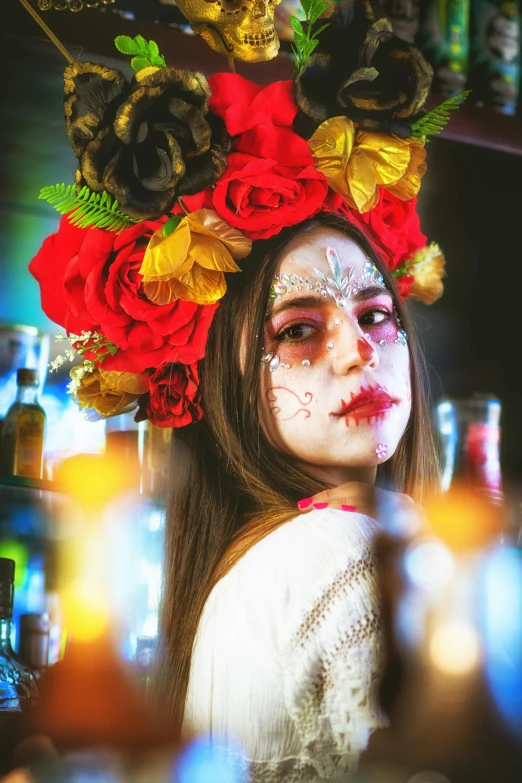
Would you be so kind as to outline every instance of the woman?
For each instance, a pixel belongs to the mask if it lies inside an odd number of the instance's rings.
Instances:
[[[134,59],[138,72],[132,81],[113,68],[82,62],[70,63],[65,72],[66,126],[78,161],[77,186],[47,188],[41,194],[66,214],[57,233],[47,239],[29,268],[40,284],[44,311],[65,329],[72,346],[65,358],[79,354],[70,389],[80,406],[109,417],[138,406],[137,418],[174,430],[167,536],[160,695],[180,729],[208,731],[239,766],[250,763],[255,780],[311,780],[336,778],[355,765],[372,729],[386,723],[375,698],[381,661],[378,610],[370,544],[379,527],[371,505],[375,481],[395,491],[379,496],[409,508],[436,484],[436,470],[415,340],[400,298],[411,296],[432,304],[441,294],[444,259],[437,244],[427,245],[414,207],[426,166],[425,141],[447,122],[448,108],[422,113],[433,71],[416,49],[398,38],[372,2],[342,0],[326,26],[318,19],[313,52],[292,80],[261,86],[234,74],[204,75]],[[245,746],[237,754],[231,746],[235,737]]]
[[[267,241],[256,244],[240,275],[234,275],[211,327],[200,375],[204,420],[174,432],[167,535],[165,600],[163,613],[164,663],[160,689],[174,716],[192,730],[211,732],[218,746],[240,741],[244,751],[228,750],[236,764],[250,767],[254,780],[332,780],[353,768],[373,729],[386,724],[376,698],[381,663],[380,622],[370,544],[380,525],[369,515],[368,489],[377,479],[418,500],[437,483],[436,463],[422,388],[417,343],[393,282],[361,231],[340,216],[323,213]],[[338,260],[340,266],[339,289],[329,283]]]

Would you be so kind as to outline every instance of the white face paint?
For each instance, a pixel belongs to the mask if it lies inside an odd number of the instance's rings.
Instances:
[[[325,227],[294,240],[278,265],[268,307],[261,369],[260,416],[262,427],[270,442],[281,451],[293,456],[313,473],[336,481],[349,480],[355,469],[372,469],[392,456],[407,426],[411,408],[411,393],[408,346],[395,313],[393,300],[380,275],[355,242],[341,233]]]

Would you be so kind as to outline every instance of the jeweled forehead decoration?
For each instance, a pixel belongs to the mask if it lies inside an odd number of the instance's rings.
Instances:
[[[328,247],[325,253],[332,276],[326,276],[319,270],[314,268],[315,277],[303,277],[296,274],[288,275],[284,273],[273,278],[269,295],[269,300],[280,299],[283,295],[302,289],[312,290],[324,297],[330,296],[335,302],[338,307],[345,307],[352,296],[366,288],[377,285],[386,289],[384,278],[370,258],[366,258],[361,274],[357,274],[354,267],[350,268],[347,275],[343,278],[337,251],[332,247]]]

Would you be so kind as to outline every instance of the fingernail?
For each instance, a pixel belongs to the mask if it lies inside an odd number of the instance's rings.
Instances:
[[[351,505],[342,504],[341,506],[341,510],[349,512],[353,512],[356,511],[356,507]]]
[[[313,504],[313,508],[316,509],[323,509],[329,506],[327,502],[320,502],[322,503],[317,503]]]
[[[309,497],[298,501],[297,504],[298,508],[302,509],[308,507],[312,502],[313,498]]]

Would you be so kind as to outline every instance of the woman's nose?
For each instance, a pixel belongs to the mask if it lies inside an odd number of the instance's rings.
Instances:
[[[358,323],[349,317],[345,317],[342,324],[338,328],[335,335],[330,340],[331,348],[328,346],[332,352],[335,372],[342,375],[347,374],[353,370],[369,366],[374,370],[379,364],[378,355],[368,336],[367,338]]]

